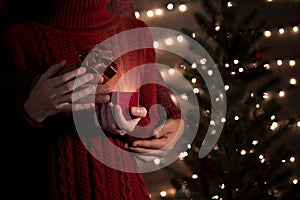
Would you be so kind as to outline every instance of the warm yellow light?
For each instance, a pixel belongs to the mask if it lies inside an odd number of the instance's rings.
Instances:
[[[271,35],[271,31],[269,30],[265,30],[264,34],[266,38],[267,37],[270,37]]]
[[[232,7],[233,6],[232,2],[228,2],[227,5],[227,7]]]
[[[179,11],[184,12],[187,10],[187,6],[185,4],[181,4],[179,7]]]
[[[153,43],[153,47],[156,48],[160,47],[159,46],[159,42],[158,41],[154,41]]]
[[[294,179],[292,182],[294,183],[292,184],[297,184],[298,183],[298,179]]]
[[[291,60],[290,59],[289,64],[291,67],[295,66],[296,63],[295,60]]]
[[[197,179],[198,177],[198,175],[197,174],[193,174],[192,177],[192,179]]]
[[[177,41],[180,43],[182,43],[184,39],[185,38],[181,35],[178,35],[177,37]]]
[[[174,8],[174,4],[170,3],[167,4],[167,9],[169,10],[173,10]]]
[[[173,43],[174,42],[172,38],[168,38],[165,40],[165,44],[169,46],[171,46]]]
[[[279,30],[279,34],[284,34],[285,31],[284,28],[280,28]]]
[[[264,63],[264,68],[266,69],[270,69],[270,64],[266,63],[265,65]]]
[[[284,62],[280,59],[279,58],[276,62],[278,66],[281,66],[283,63]]]
[[[196,78],[192,78],[191,82],[192,80],[192,84],[193,82],[194,84],[198,81],[197,80]]]
[[[293,29],[293,30],[295,33],[298,32],[299,28],[298,30],[298,26],[294,26]]]
[[[278,127],[278,123],[277,122],[273,122],[270,127],[270,128],[272,131],[276,129]]]
[[[135,11],[135,16],[137,19],[140,18],[140,13],[137,11]]]
[[[153,17],[154,15],[153,11],[152,10],[148,10],[147,13],[148,18],[149,17]]]
[[[285,96],[285,92],[284,91],[280,91],[278,95],[280,96],[278,97],[284,97]]]
[[[295,78],[291,78],[290,81],[289,81],[291,85],[296,85],[296,81],[297,82]]]
[[[245,150],[241,150],[240,154],[243,155],[247,154],[246,153],[246,151]]]
[[[166,197],[167,196],[167,192],[165,191],[161,191],[160,194],[161,197]]]
[[[218,25],[215,27],[216,32],[217,31],[219,31],[221,27]]]
[[[163,13],[162,9],[156,9],[155,14],[159,16],[163,14]]]
[[[297,124],[298,127],[300,127],[300,121],[298,121]]]

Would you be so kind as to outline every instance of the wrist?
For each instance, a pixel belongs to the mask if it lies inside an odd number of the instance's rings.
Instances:
[[[27,115],[33,120],[39,123],[43,122],[46,117],[43,113],[40,112],[38,108],[37,109],[35,105],[31,103],[29,99],[27,99],[24,104],[24,110]]]

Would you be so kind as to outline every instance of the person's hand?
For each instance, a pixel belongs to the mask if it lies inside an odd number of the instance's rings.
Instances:
[[[151,161],[152,161],[156,158],[158,158],[162,157],[166,155],[172,150],[179,139],[182,135],[184,131],[185,122],[181,119],[167,119],[165,123],[161,125],[154,130],[154,138],[149,140],[139,140],[135,141],[131,144],[125,144],[126,149],[136,153],[136,157],[141,160],[146,162]]]
[[[118,105],[113,105],[110,101],[109,103],[101,105],[100,118],[102,128],[111,132],[112,133],[117,134],[122,136],[133,131],[136,126],[141,119],[141,118],[146,116],[147,112],[146,108],[142,107],[131,107],[130,109],[130,113],[136,117],[138,117],[130,120],[126,119],[123,114],[121,107]]]
[[[82,67],[57,75],[64,67],[66,61],[62,61],[61,63],[51,66],[44,74],[43,73],[35,85],[33,86],[28,99],[24,102],[24,108],[27,114],[33,119],[38,122],[42,122],[46,118],[59,112],[76,111],[93,108],[95,106],[95,102],[102,103],[109,101],[109,97],[108,93],[112,91],[107,85],[103,85],[96,83],[92,83],[95,79],[94,75],[85,73],[87,69]]]

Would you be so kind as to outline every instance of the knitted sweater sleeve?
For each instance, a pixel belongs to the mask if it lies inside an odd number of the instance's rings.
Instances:
[[[38,75],[33,70],[29,70],[26,66],[26,60],[22,49],[22,45],[19,38],[17,28],[15,30],[15,26],[11,26],[5,30],[1,36],[2,42],[2,48],[6,55],[6,64],[9,68],[5,67],[5,70],[2,71],[2,73],[8,73],[6,77],[2,82],[5,82],[7,85],[6,89],[9,94],[8,96],[14,104],[13,106],[15,111],[15,118],[19,120],[22,124],[31,128],[39,128],[43,127],[46,123],[39,123],[29,117],[25,111],[24,106],[24,101],[28,98],[32,84],[32,83]]]

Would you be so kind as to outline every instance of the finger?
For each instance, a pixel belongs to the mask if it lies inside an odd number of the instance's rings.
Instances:
[[[79,88],[77,87],[88,85],[86,84],[91,84],[90,82],[94,80],[95,79],[93,74],[86,73],[88,74],[85,74],[77,78],[76,77],[76,82],[74,79],[74,89]]]
[[[99,84],[96,91],[97,94],[108,94],[112,92],[112,87],[110,85],[106,84]]]
[[[82,90],[76,92],[70,93],[60,96],[57,97],[54,101],[54,103],[61,103],[65,102],[72,103],[72,102],[77,103],[81,103],[77,101],[82,98],[92,93],[94,93],[95,89],[95,86],[90,86],[92,87],[82,89]],[[91,103],[95,103],[93,102],[88,102]],[[86,103],[84,102],[80,102],[82,103]]]
[[[153,137],[156,139],[161,138],[164,134],[164,130],[165,124],[163,124],[154,129],[153,133]]]
[[[131,145],[133,147],[141,147],[149,149],[160,149],[167,145],[169,141],[168,138],[160,138],[160,139],[144,140],[138,140],[134,141]]]
[[[84,87],[82,85],[83,84],[86,83],[93,78],[93,75],[91,74],[86,74],[88,75],[79,78],[81,83],[76,83],[78,82],[74,80],[72,80],[64,84],[57,88],[54,89],[56,90],[58,95],[62,95],[70,92],[73,91],[80,86]],[[96,91],[96,87],[95,85],[93,91]],[[80,85],[78,84],[82,84],[81,85]],[[85,86],[84,88],[86,88]]]
[[[108,125],[109,129],[114,130],[118,127],[117,126],[113,117],[112,112],[113,105],[110,101],[107,105],[106,114]]]
[[[147,113],[147,112],[146,108],[142,107],[131,107],[130,110],[131,114],[137,117],[146,117]]]
[[[106,113],[107,104],[102,104],[101,107],[101,120],[102,128],[104,129],[108,129],[108,124],[107,120]]]
[[[110,100],[110,96],[108,95],[97,95],[89,94],[91,95],[87,95],[78,100],[77,100],[76,104],[77,102],[80,103],[93,103],[91,102],[98,103],[108,103]]]
[[[88,103],[84,104],[72,104],[72,111],[75,111],[88,110],[95,108],[95,104],[93,103]]]
[[[137,156],[135,157],[144,162],[151,162],[155,160],[156,158],[157,160],[157,156],[144,155],[138,154],[134,156]]]
[[[164,155],[164,151],[160,150],[156,150],[143,148],[139,147],[134,147],[128,146],[127,150],[137,153],[147,154],[145,155],[149,156],[152,155],[153,157],[153,155],[157,156],[161,156]]]
[[[141,118],[137,118],[133,120],[129,120],[127,121],[124,116],[121,107],[119,105],[115,105],[113,106],[114,110],[114,118],[116,122],[118,127],[126,132],[132,132],[137,124],[138,122]]]
[[[62,69],[63,69],[66,63],[66,60],[63,60],[63,61],[57,64],[53,65],[41,76],[40,80],[43,81],[48,79],[52,77],[58,72]]]
[[[51,79],[51,82],[50,87],[58,87],[71,80],[72,78],[73,80],[76,76],[80,76],[82,75],[86,72],[86,68],[82,67],[80,67],[80,68],[72,70],[73,71],[67,72],[65,73],[55,77]],[[72,89],[73,87],[75,85],[72,85]]]

